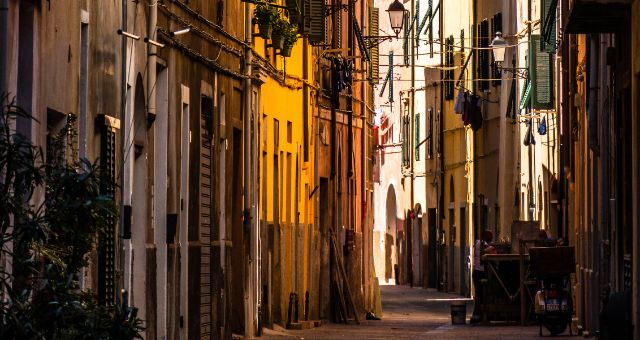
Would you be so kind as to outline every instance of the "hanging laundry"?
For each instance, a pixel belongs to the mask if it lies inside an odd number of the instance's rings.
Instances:
[[[532,128],[532,121],[530,118],[527,123],[528,127],[526,133],[525,132],[524,145],[526,146],[535,145],[536,143],[533,133]]]
[[[477,96],[473,96],[470,105],[472,107],[470,121],[471,127],[474,132],[478,130],[482,127],[483,121],[483,117],[481,107],[481,98]]]
[[[538,133],[541,135],[546,135],[547,131],[546,121],[546,117],[543,117],[539,125],[538,129]]]
[[[471,101],[472,95],[465,92],[464,97],[462,118],[463,124],[466,126],[470,124],[470,119],[472,108]]]
[[[453,106],[454,113],[458,114],[462,114],[463,112],[465,96],[464,90],[460,89],[454,103],[454,108]]]

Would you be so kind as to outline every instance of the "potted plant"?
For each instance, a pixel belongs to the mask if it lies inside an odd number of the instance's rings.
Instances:
[[[268,4],[258,4],[254,10],[253,16],[254,22],[258,23],[259,30],[259,34],[262,38],[267,39],[271,38],[272,29],[272,25],[276,20],[280,16],[276,8],[271,6]]]
[[[287,30],[289,23],[287,20],[281,17],[278,17],[273,24],[273,28],[271,36],[272,44],[273,48],[282,49],[284,44],[285,31]]]
[[[298,39],[298,28],[296,24],[287,23],[284,33],[284,46],[280,54],[285,57],[290,57],[291,55],[292,49]]]

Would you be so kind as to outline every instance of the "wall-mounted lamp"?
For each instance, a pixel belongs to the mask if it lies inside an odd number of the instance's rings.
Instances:
[[[191,28],[189,27],[186,28],[172,32],[171,32],[168,34],[172,37],[185,34],[189,32],[190,32]]]
[[[165,45],[161,43],[151,39],[148,38],[150,37],[145,37],[143,41],[146,43],[156,46],[160,48],[163,48]]]
[[[363,39],[367,41],[368,44],[367,49],[377,45],[386,40],[390,40],[394,38],[398,38],[399,34],[402,30],[404,24],[405,14],[408,12],[400,1],[396,0],[391,3],[387,10],[386,10],[389,15],[390,25],[392,29],[396,36],[364,36]]]
[[[126,37],[131,39],[138,40],[140,39],[140,36],[129,33],[120,29],[118,29],[117,32],[118,35],[122,35]]]
[[[500,71],[504,71],[512,73],[516,77],[527,79],[528,77],[528,68],[506,67],[502,66],[504,62],[506,49],[508,45],[507,41],[503,37],[502,32],[498,31],[496,34],[489,47],[491,47],[493,53],[494,59],[496,65]]]

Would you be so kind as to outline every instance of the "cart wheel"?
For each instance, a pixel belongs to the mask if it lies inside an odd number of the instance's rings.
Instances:
[[[539,336],[542,337],[542,322],[540,322],[539,325]]]
[[[544,326],[548,329],[552,336],[554,336],[562,333],[566,330],[567,324],[566,320],[546,320],[544,324]]]

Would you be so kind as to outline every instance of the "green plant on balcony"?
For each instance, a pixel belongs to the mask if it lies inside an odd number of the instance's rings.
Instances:
[[[285,57],[290,57],[291,55],[292,49],[298,39],[298,28],[296,24],[288,23],[287,24],[283,34],[284,38],[284,46],[280,54]]]
[[[272,43],[273,47],[278,49],[282,49],[285,41],[285,35],[289,25],[289,21],[282,17],[278,17],[273,24],[273,28],[271,36]]]
[[[253,14],[253,18],[254,22],[258,24],[259,30],[259,35],[263,38],[268,40],[271,36],[272,30],[272,26],[279,17],[278,9],[268,4],[258,4],[255,8]]]

